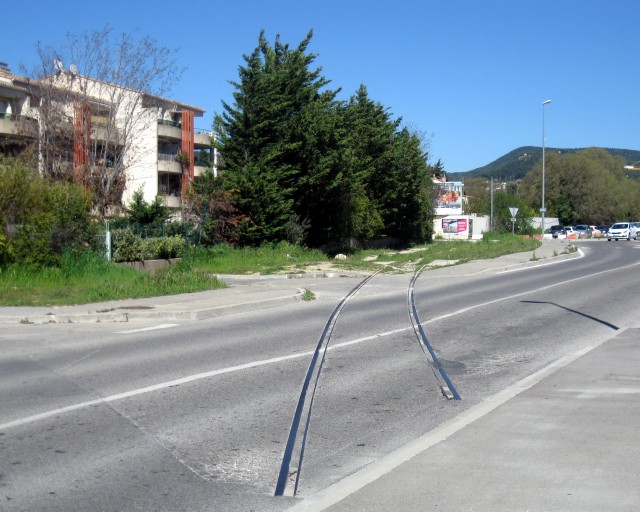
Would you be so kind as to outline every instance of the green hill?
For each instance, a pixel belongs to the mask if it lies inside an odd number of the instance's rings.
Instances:
[[[515,149],[487,165],[465,172],[451,173],[447,173],[447,179],[450,181],[462,181],[467,178],[478,177],[483,177],[488,179],[493,178],[500,181],[514,181],[522,178],[541,160],[542,154],[542,147],[532,146],[526,146]],[[640,161],[640,151],[624,149],[617,149],[603,148],[614,156],[622,156],[629,165]],[[544,150],[548,153],[552,152],[571,153],[575,153],[586,148],[550,148],[548,147]],[[629,173],[633,178],[640,178],[640,173]]]

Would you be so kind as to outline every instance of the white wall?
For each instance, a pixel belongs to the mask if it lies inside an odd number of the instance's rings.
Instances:
[[[556,217],[545,217],[545,232],[553,225],[558,225],[560,220]],[[541,227],[541,223],[542,217],[534,217],[531,220],[532,226],[535,230]]]

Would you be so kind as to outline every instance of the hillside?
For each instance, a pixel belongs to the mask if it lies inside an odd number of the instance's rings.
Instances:
[[[525,146],[516,149],[506,154],[487,165],[465,172],[451,173],[447,173],[447,179],[450,181],[462,181],[467,178],[477,177],[492,178],[502,181],[513,181],[523,178],[540,160],[542,156],[542,147],[532,146]],[[640,160],[640,151],[624,149],[617,149],[603,148],[614,156],[622,156],[626,161],[628,166]],[[545,150],[547,154],[551,152],[574,153],[586,148],[551,148],[547,147]],[[635,178],[640,178],[640,173],[630,173]]]

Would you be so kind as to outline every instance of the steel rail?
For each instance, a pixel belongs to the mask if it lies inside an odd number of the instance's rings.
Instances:
[[[296,477],[292,495],[296,496],[303,461],[304,453],[311,417],[311,411],[319,378],[333,330],[339,315],[346,304],[368,282],[382,271],[378,271],[365,278],[347,294],[333,311],[324,329],[316,347],[305,377],[290,430],[281,465],[274,495],[283,496],[287,487],[290,474],[291,462],[303,413],[306,408],[307,412],[305,424],[296,471]],[[308,405],[305,408],[306,396],[315,372],[315,378],[314,385]],[[321,354],[320,364],[316,367]]]
[[[415,303],[415,295],[414,290],[416,281],[420,276],[426,265],[415,272],[408,289],[408,299],[409,315],[418,341],[427,359],[430,363],[433,372],[444,396],[450,399],[461,400],[461,398],[435,353],[425,333],[421,323]],[[436,371],[437,369],[444,383],[440,382]],[[427,355],[427,351],[430,357]]]

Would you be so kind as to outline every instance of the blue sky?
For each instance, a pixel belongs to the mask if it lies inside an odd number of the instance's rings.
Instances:
[[[296,47],[311,28],[315,33],[309,48],[333,88],[342,88],[340,98],[347,99],[364,83],[372,99],[387,107],[392,115],[429,139],[429,161],[441,160],[448,172],[467,171],[487,164],[519,146],[542,145],[542,101],[552,99],[553,103],[545,107],[546,147],[578,148],[596,146],[640,150],[640,93],[637,65],[640,54],[640,34],[636,29],[640,16],[639,0],[405,0],[390,1],[371,0],[246,0],[218,1],[112,0],[108,2],[34,0],[7,5],[0,44],[0,59],[19,75],[21,64],[31,69],[36,63],[35,41],[55,47],[63,46],[67,33],[98,30],[109,24],[116,33],[138,33],[152,36],[160,46],[179,49],[178,59],[188,70],[177,80],[170,97],[206,109],[205,117],[195,121],[198,128],[210,128],[214,112],[221,112],[221,101],[233,101],[230,80],[236,80],[243,55],[254,50],[261,29],[271,43],[279,33],[282,41]]]

